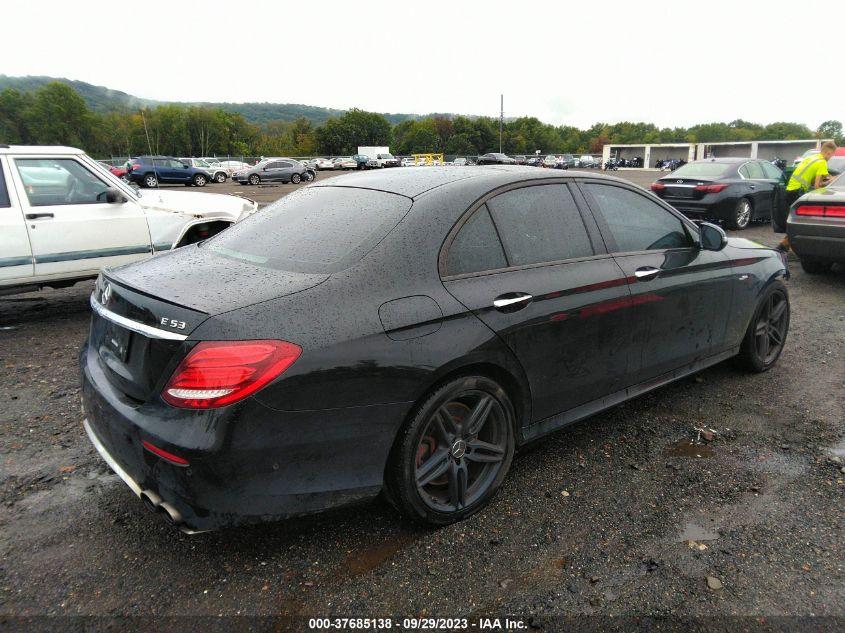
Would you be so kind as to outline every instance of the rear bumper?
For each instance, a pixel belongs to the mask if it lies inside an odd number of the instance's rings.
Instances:
[[[183,528],[199,531],[302,515],[374,497],[381,490],[385,465],[396,431],[411,404],[398,404],[311,411],[276,411],[251,398],[229,408],[203,412],[175,409],[160,402],[142,405],[133,404],[114,389],[101,370],[96,354],[85,347],[80,356],[83,384],[83,405],[86,417],[85,428],[99,454],[138,497],[144,491],[158,497],[178,514]],[[144,441],[189,460],[188,467],[175,465],[144,449]]]
[[[807,217],[791,214],[787,221],[787,234],[789,238],[791,248],[802,258],[811,258],[835,262],[845,262],[845,221],[839,220],[817,220]]]
[[[728,220],[733,212],[736,204],[736,198],[728,198],[720,197],[719,194],[709,194],[701,200],[694,200],[683,198],[661,198],[666,202],[685,215],[691,218],[700,219],[709,219]]]

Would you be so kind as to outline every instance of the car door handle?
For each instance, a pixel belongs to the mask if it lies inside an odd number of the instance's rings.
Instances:
[[[643,267],[635,270],[634,274],[637,280],[646,281],[653,279],[660,273],[660,269],[652,267]]]
[[[519,293],[515,292],[501,295],[494,300],[493,307],[498,310],[504,312],[511,312],[519,310],[530,304],[533,299],[532,295],[525,293]]]
[[[756,185],[752,184],[748,186],[751,188],[749,189],[753,189],[752,190],[756,188]]]
[[[46,218],[54,218],[54,213],[48,212],[43,212],[41,213],[29,213],[25,215],[26,219],[31,220]]]

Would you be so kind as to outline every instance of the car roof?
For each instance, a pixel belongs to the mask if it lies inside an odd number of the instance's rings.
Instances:
[[[65,154],[80,155],[86,153],[82,150],[77,148],[65,146],[38,146],[10,145],[0,144],[0,154]]]
[[[581,172],[562,172],[558,170],[554,175],[549,175],[547,171],[529,167],[509,165],[496,165],[494,166],[432,166],[421,169],[409,170],[390,170],[368,171],[333,177],[310,185],[314,187],[347,187],[371,189],[393,193],[413,198],[433,189],[454,184],[470,185],[483,184],[491,189],[513,183],[528,180],[586,177],[630,184],[630,182],[601,174],[589,174]]]

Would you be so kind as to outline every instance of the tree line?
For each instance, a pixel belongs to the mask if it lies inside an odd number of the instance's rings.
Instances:
[[[263,125],[250,124],[239,114],[219,108],[167,104],[143,109],[97,113],[88,108],[83,98],[71,86],[55,81],[31,93],[7,88],[0,93],[0,144],[59,144],[82,148],[95,157],[126,156],[150,153],[180,156],[230,155],[235,156],[286,156],[345,155],[356,153],[358,145],[387,145],[396,154],[440,152],[450,155],[475,155],[499,150],[499,120],[488,117],[434,116],[392,124],[383,115],[354,108],[317,126],[303,116],[293,121],[271,121]],[[599,153],[604,144],[784,140],[831,137],[843,145],[843,125],[838,121],[827,121],[814,131],[799,123],[779,122],[763,125],[741,120],[724,123],[706,123],[690,127],[662,128],[644,122],[598,123],[585,130],[566,125],[554,126],[528,116],[505,121],[502,136],[502,151],[509,154],[554,153]]]

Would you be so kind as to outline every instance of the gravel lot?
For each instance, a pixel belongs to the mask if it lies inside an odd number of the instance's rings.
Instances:
[[[76,357],[88,327],[90,282],[63,290],[0,298],[0,437],[2,496],[0,511],[0,615],[294,615],[469,617],[514,614],[537,627],[554,628],[553,615],[726,616],[845,616],[845,441],[845,271],[809,277],[791,260],[792,331],[779,364],[767,374],[749,375],[725,363],[565,429],[519,453],[495,503],[463,523],[435,531],[413,527],[381,501],[294,521],[185,537],[150,513],[98,457],[82,430]],[[250,187],[210,185],[207,191],[234,191],[265,203],[296,187]],[[756,225],[741,235],[772,245],[778,240],[768,225]],[[644,186],[656,177],[654,173],[618,172]],[[698,426],[716,430],[713,441],[696,444]]]

